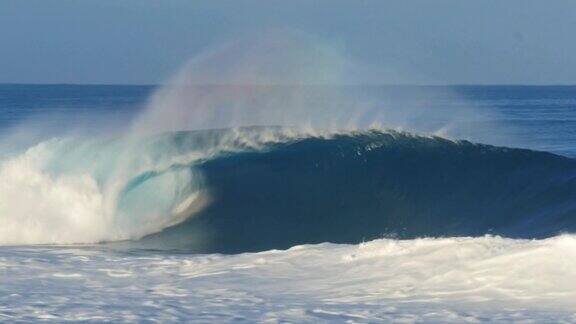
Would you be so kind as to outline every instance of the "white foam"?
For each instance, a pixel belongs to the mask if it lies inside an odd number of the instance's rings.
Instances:
[[[195,180],[190,170],[168,172],[170,165],[164,159],[184,159],[180,156],[161,156],[160,160],[145,156],[136,163],[133,155],[131,163],[121,164],[113,161],[116,157],[105,144],[52,140],[37,145],[20,154],[0,162],[0,245],[91,243],[133,239],[156,232],[183,220],[182,216],[170,212],[173,205],[179,204],[181,199],[191,204],[196,193],[193,187],[187,196],[182,188],[189,187]],[[131,179],[146,172],[161,172],[157,176],[130,193],[123,192]],[[84,148],[87,144],[92,156],[84,156]]]
[[[0,245],[18,244],[96,242],[107,236],[109,219],[103,209],[103,196],[95,180],[89,174],[65,175],[53,177],[42,170],[42,166],[51,158],[51,153],[45,144],[32,148],[22,155],[3,162],[0,166]]]
[[[284,251],[270,251],[232,256],[135,253],[127,254],[103,250],[42,248],[0,249],[3,266],[0,270],[0,318],[33,320],[50,315],[62,320],[90,320],[135,321],[139,320],[221,322],[244,320],[250,322],[274,321],[305,322],[453,322],[576,322],[576,236],[564,235],[544,240],[517,240],[495,237],[400,240],[378,240],[356,245],[325,244],[301,246]]]

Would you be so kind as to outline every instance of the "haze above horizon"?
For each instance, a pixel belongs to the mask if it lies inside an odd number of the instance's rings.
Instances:
[[[192,57],[223,42],[270,30],[295,30],[339,50],[351,63],[353,72],[342,81],[346,84],[370,85],[379,84],[492,84],[551,85],[576,84],[576,45],[571,34],[576,28],[576,2],[567,0],[539,1],[534,0],[482,1],[440,0],[370,1],[255,1],[213,1],[207,2],[176,0],[163,2],[151,0],[89,0],[80,2],[69,0],[0,0],[0,83],[73,84],[161,84]],[[315,82],[301,80],[303,84]]]

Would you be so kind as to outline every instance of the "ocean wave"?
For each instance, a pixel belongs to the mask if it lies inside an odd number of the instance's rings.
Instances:
[[[301,244],[328,242],[339,243],[356,243],[384,237],[402,238],[499,235],[514,238],[543,238],[575,230],[576,161],[545,152],[499,147],[393,131],[372,131],[333,133],[304,133],[283,128],[256,128],[168,133],[145,138],[116,140],[56,140],[43,143],[16,157],[5,160],[0,167],[0,244],[57,244],[105,242],[131,240],[127,245],[133,247],[180,249],[193,252],[212,252],[233,253],[287,248]]]

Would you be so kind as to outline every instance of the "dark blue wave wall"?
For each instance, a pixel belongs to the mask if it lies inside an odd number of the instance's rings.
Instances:
[[[309,138],[290,143],[272,145],[267,150],[231,154],[207,161],[197,166],[203,173],[212,201],[208,207],[184,223],[144,239],[140,243],[148,246],[176,248],[194,252],[210,252],[233,253],[288,248],[298,244],[329,242],[340,243],[356,243],[386,236],[405,238],[449,236],[477,236],[489,233],[517,238],[539,238],[576,230],[576,161],[549,153],[496,147],[465,142],[455,142],[439,138],[425,138],[402,133],[374,131],[340,136],[329,139]]]

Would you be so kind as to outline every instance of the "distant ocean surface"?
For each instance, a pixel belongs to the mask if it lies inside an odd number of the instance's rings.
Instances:
[[[136,126],[151,105],[158,86],[75,85],[0,85],[0,321],[153,321],[248,322],[261,321],[369,323],[387,321],[414,322],[576,322],[576,86],[302,86],[283,95],[283,88],[200,88],[197,106],[209,106],[203,92],[223,94],[213,107],[234,103],[233,96],[242,96],[242,103],[260,104],[259,96],[291,98],[300,93],[308,105],[326,106],[320,94],[339,93],[338,112],[370,107],[354,120],[355,128],[322,130],[281,123],[181,129],[163,119],[163,109],[148,115],[147,128],[161,122],[167,127],[162,132],[141,134]],[[172,98],[163,104],[180,104]]]
[[[500,133],[499,137],[528,148],[572,156],[576,155],[576,148],[572,144],[576,138],[576,86],[367,86],[341,87],[344,92],[362,93],[361,99],[379,100],[383,106],[390,106],[400,111],[423,106],[433,114],[437,110],[436,121],[430,118],[421,122],[427,124],[440,123],[450,117],[443,114],[447,107],[455,108],[464,105],[488,114],[481,116],[471,116],[465,121],[468,128],[481,136],[494,129],[484,129],[487,123],[497,124]],[[45,122],[73,127],[75,120],[84,116],[93,116],[95,112],[127,120],[134,117],[144,106],[156,86],[78,85],[0,85],[0,127],[8,127],[38,115],[53,114],[59,118]],[[454,94],[459,97],[455,101]]]

